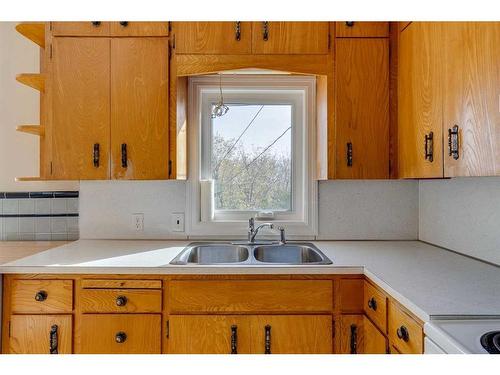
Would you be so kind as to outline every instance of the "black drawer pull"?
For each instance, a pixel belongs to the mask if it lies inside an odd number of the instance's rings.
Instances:
[[[355,23],[354,21],[346,21],[345,24],[347,27],[353,27]]]
[[[270,325],[266,325],[265,328],[265,354],[271,354],[271,327]]]
[[[99,21],[92,21],[91,24],[95,27],[99,27],[101,24],[101,22]]]
[[[459,158],[459,129],[458,125],[454,125],[452,129],[448,129],[448,138],[449,156],[452,156],[455,161]]]
[[[128,301],[127,297],[125,296],[118,296],[116,299],[116,305],[121,307],[126,305]]]
[[[430,133],[425,135],[425,150],[424,148],[425,154],[425,160],[427,160],[431,162],[433,162],[433,132],[431,131]]]
[[[241,23],[242,22],[239,21],[235,22],[235,39],[236,41],[240,41],[241,39]]]
[[[93,146],[93,166],[97,168],[99,167],[100,159],[100,147],[99,143],[95,143]]]
[[[237,327],[236,325],[232,325],[231,328],[231,354],[237,354]]]
[[[409,340],[409,332],[407,328],[403,325],[398,328],[396,333],[397,333],[398,338],[404,340],[402,341],[408,342]]]
[[[354,324],[353,323],[350,327],[351,332],[350,341],[350,353],[353,354],[357,354],[357,326]]]
[[[264,41],[268,41],[269,37],[269,25],[267,21],[264,21],[263,24],[263,39]]]
[[[49,336],[49,346],[50,354],[58,354],[58,325],[55,324],[51,326],[51,328]]]
[[[348,168],[353,166],[353,149],[352,142],[348,142],[346,146],[346,160]]]
[[[121,143],[121,164],[122,168],[127,168],[128,164],[127,159],[127,146],[124,142],[122,145]]]
[[[115,339],[116,343],[118,343],[120,344],[125,342],[127,338],[127,336],[125,332],[121,331],[117,333],[116,332]]]
[[[378,310],[377,309],[377,303],[374,297],[373,297],[368,300],[368,307],[374,311]]]
[[[126,21],[122,21],[118,23],[123,27],[127,27],[128,26],[128,22]]]
[[[35,300],[39,302],[42,302],[46,300],[48,296],[48,293],[42,289],[35,294]]]

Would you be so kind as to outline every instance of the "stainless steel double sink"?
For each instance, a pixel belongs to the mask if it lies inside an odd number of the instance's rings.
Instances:
[[[169,263],[173,265],[264,265],[319,265],[332,264],[332,261],[324,254],[312,243],[300,243],[292,242],[284,244],[268,243],[246,243],[200,242],[190,244],[175,258]]]

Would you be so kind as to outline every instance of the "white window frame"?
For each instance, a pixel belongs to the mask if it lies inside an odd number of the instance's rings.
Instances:
[[[315,101],[316,83],[315,78],[310,76],[274,75],[226,75],[222,78],[224,99],[230,104],[236,96],[245,98],[245,102],[260,103],[259,98],[265,97],[276,103],[290,103],[294,106],[292,133],[292,211],[276,212],[273,223],[285,226],[289,238],[313,238],[317,233],[317,184],[315,173],[316,160],[314,156],[316,133]],[[190,237],[216,238],[241,238],[245,236],[249,218],[257,212],[219,211],[207,217],[206,213],[212,203],[205,199],[202,207],[202,181],[209,177],[209,163],[202,162],[207,156],[202,154],[205,144],[211,144],[211,130],[202,131],[203,127],[212,126],[209,114],[209,106],[218,100],[219,90],[219,77],[215,76],[189,77],[188,147],[189,153],[189,172],[187,196],[187,208],[189,213],[188,230]]]

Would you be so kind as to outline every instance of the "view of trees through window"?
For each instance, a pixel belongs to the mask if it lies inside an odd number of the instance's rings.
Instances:
[[[282,211],[291,210],[292,184],[292,105],[286,104],[227,104],[230,110],[223,116],[212,119],[212,158],[211,163],[212,177],[214,181],[214,198],[216,210],[263,210]]]

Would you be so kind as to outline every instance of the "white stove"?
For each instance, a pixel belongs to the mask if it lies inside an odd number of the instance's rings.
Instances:
[[[429,354],[436,353],[443,353],[458,354],[462,353],[483,354],[500,354],[500,317],[485,319],[484,317],[472,318],[468,317],[463,319],[448,319],[432,320],[424,325],[424,332],[426,336],[424,344],[424,352]]]

